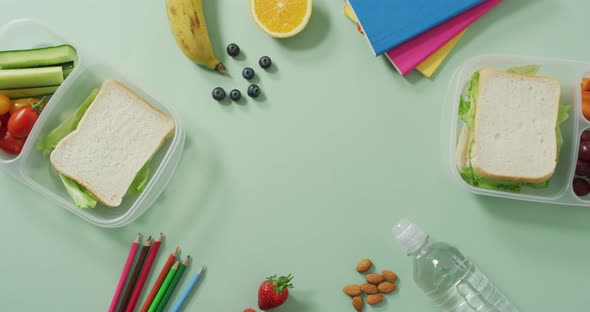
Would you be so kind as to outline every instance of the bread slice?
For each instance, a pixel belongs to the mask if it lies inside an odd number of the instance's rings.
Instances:
[[[477,98],[474,128],[474,143],[471,153],[471,162],[477,174],[481,176],[496,179],[537,183],[545,181],[552,176],[555,170],[557,161],[557,142],[556,131],[558,112],[560,100],[560,82],[554,78],[525,76],[491,69],[480,70],[479,85],[479,90]]]
[[[172,133],[175,127],[174,120],[151,105],[120,83],[112,80],[107,80],[103,84],[95,99],[81,120],[76,130],[63,139],[56,147],[49,157],[54,168],[60,173],[79,183],[95,196],[104,206],[115,207],[119,206],[130,185],[140,170]]]

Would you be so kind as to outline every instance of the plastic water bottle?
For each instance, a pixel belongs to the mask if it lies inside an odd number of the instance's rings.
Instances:
[[[456,248],[444,242],[431,242],[427,234],[415,224],[407,220],[403,220],[394,226],[393,233],[403,251],[413,258],[413,277],[415,282],[442,311],[449,312],[453,311],[460,312],[514,312],[518,311],[498,289]]]

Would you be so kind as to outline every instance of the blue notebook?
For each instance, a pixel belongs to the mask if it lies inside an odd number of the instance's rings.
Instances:
[[[481,3],[484,0],[348,0],[375,54],[380,55],[408,40]]]

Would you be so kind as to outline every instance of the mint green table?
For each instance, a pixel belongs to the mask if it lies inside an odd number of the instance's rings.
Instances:
[[[590,41],[587,37],[589,1],[506,1],[470,29],[435,78],[429,81],[414,73],[403,80],[383,58],[373,58],[368,45],[342,13],[343,0],[316,1],[312,18],[305,32],[288,40],[274,40],[263,33],[251,21],[248,0],[206,0],[207,17],[216,48],[233,76],[225,77],[193,66],[179,51],[169,30],[163,0],[40,1],[26,0],[3,0],[0,24],[21,17],[37,18],[74,42],[81,49],[107,60],[144,89],[177,109],[187,126],[187,144],[173,179],[157,202],[137,221],[121,229],[104,229],[92,225],[47,200],[6,174],[0,174],[1,195],[0,226],[3,244],[0,271],[1,311],[106,311],[131,242],[137,232],[154,235],[162,231],[167,235],[155,267],[159,269],[177,243],[195,259],[186,276],[196,273],[195,263],[206,263],[209,268],[185,311],[240,311],[257,305],[257,287],[266,275],[294,273],[296,286],[288,303],[276,311],[303,312],[353,311],[349,299],[340,291],[344,285],[362,281],[354,269],[359,258],[370,257],[380,269],[392,269],[400,274],[400,289],[382,305],[366,311],[436,311],[412,280],[411,263],[391,239],[391,226],[402,216],[421,224],[432,236],[455,243],[524,311],[587,311],[590,247],[590,208],[556,206],[474,196],[450,179],[441,158],[439,129],[443,98],[452,72],[465,60],[487,52],[590,60]],[[219,105],[209,97],[215,86],[245,90],[248,83],[239,75],[245,65],[257,69],[264,95],[260,101],[248,100],[246,105]],[[228,43],[236,41],[245,53],[245,60],[234,60],[222,53]],[[278,70],[268,73],[258,70],[257,60],[262,54],[271,56]],[[152,274],[147,285],[151,286],[157,274]]]

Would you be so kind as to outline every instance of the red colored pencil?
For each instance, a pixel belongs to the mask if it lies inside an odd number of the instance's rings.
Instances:
[[[170,269],[176,260],[179,249],[178,245],[174,252],[170,254],[157,279],[152,288],[152,289],[143,305],[140,311],[143,312],[147,312],[151,304]]]
[[[131,246],[127,259],[125,263],[118,283],[114,294],[112,300],[111,304],[107,312],[114,312],[116,309],[119,300],[123,291],[124,286],[128,276],[139,245],[139,241],[141,234],[139,233],[136,238],[133,242]]]
[[[141,274],[131,297],[131,299],[126,309],[126,312],[133,312],[136,305],[140,296],[151,269],[152,265],[157,254],[163,237],[161,232],[159,236],[155,241],[153,245],[150,250],[150,252],[142,270]]]
[[[123,299],[119,307],[118,311],[121,312],[125,311],[131,297],[133,289],[134,289],[138,278],[150,248],[151,242],[151,235],[143,246],[141,250],[140,255],[135,265],[135,267],[124,294]]]

